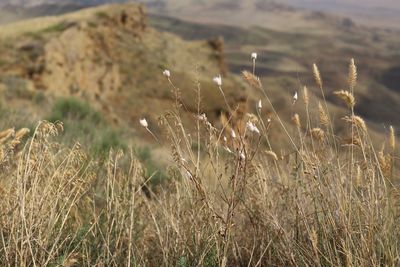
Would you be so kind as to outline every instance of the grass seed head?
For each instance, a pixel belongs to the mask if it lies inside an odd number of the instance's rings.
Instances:
[[[297,128],[301,128],[300,116],[296,113],[292,118],[292,121]]]
[[[322,129],[318,128],[315,128],[311,129],[311,136],[315,139],[319,141],[323,141],[325,137],[325,133]]]
[[[337,91],[333,93],[339,98],[343,100],[349,108],[353,108],[354,107],[356,102],[354,96],[350,92],[343,90],[339,91]]]
[[[389,145],[392,151],[396,150],[395,149],[396,144],[395,137],[395,131],[393,126],[390,126],[389,131]]]
[[[345,121],[354,125],[359,129],[365,132],[367,131],[367,127],[365,121],[359,116],[353,115],[351,116],[347,116],[343,118]]]
[[[323,86],[323,82],[321,77],[320,72],[317,65],[314,62],[313,67],[313,73],[315,81],[319,88],[322,88]]]
[[[319,118],[320,124],[324,126],[324,127],[328,127],[329,125],[329,120],[328,116],[325,111],[324,108],[323,108],[321,103],[318,103]]]
[[[357,75],[358,77],[357,71],[357,67],[356,67],[354,59],[351,59],[350,62],[349,67],[348,82],[350,91],[353,91],[356,85],[357,81]]]
[[[270,150],[266,151],[265,150],[266,155],[273,159],[274,161],[278,161],[278,157],[276,153],[274,151]]]
[[[305,86],[304,85],[303,92],[303,97],[306,107],[308,107],[309,103],[309,97],[308,88]]]
[[[258,77],[247,71],[243,71],[242,74],[243,77],[246,82],[251,86],[255,88],[256,88],[260,89],[262,86],[261,82],[259,78],[260,77]]]

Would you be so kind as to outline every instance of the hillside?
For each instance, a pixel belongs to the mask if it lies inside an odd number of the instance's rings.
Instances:
[[[161,30],[173,32],[189,40],[194,40],[216,36],[223,36],[225,40],[226,56],[229,69],[236,73],[251,68],[250,54],[253,50],[259,53],[260,59],[257,64],[257,74],[263,78],[271,90],[282,91],[292,94],[303,85],[312,86],[313,80],[311,73],[311,67],[314,62],[319,64],[325,80],[325,88],[329,93],[327,98],[335,104],[339,103],[330,93],[345,86],[345,75],[349,58],[354,58],[358,62],[360,82],[355,93],[361,100],[356,107],[356,111],[368,119],[378,131],[383,131],[386,126],[392,123],[399,127],[399,121],[396,115],[400,110],[397,104],[400,100],[399,82],[397,73],[400,56],[399,49],[400,41],[390,32],[350,24],[335,17],[305,12],[302,16],[289,18],[283,16],[285,11],[275,11],[287,20],[293,19],[293,25],[278,27],[268,24],[245,28],[222,24],[198,23],[195,16],[192,20],[179,20],[161,15],[154,14],[150,20],[153,25]],[[314,93],[318,95],[318,91],[315,87]],[[303,29],[294,29],[302,25]]]
[[[218,52],[206,41],[186,42],[171,34],[157,31],[147,25],[146,18],[142,8],[135,5],[114,5],[88,9],[58,17],[48,17],[35,19],[4,26],[0,30],[2,59],[1,66],[3,80],[11,74],[25,80],[32,86],[32,90],[40,90],[57,95],[64,95],[68,94],[87,97],[88,100],[100,102],[104,99],[122,94],[138,94],[142,97],[164,98],[169,89],[161,73],[164,68],[173,67],[174,74],[179,80],[194,79],[195,65],[198,65],[198,73],[200,80],[206,79],[205,84],[209,84],[212,76],[222,72],[218,60]],[[195,57],[191,54],[191,50],[198,52]],[[14,43],[16,47],[9,47],[9,43]],[[159,88],[162,84],[166,88]]]
[[[400,5],[399,1],[393,0],[378,1],[372,0],[365,1],[349,0],[328,0],[324,1],[312,0],[287,0],[286,3],[299,8],[318,11],[322,11],[349,17],[360,23],[374,27],[379,27],[395,29],[399,30],[400,20],[398,15],[400,11]]]
[[[222,23],[198,22],[212,17],[211,5],[200,4],[194,6],[190,20],[182,20],[153,13],[148,20],[142,9],[129,5],[129,11],[123,11],[125,5],[109,5],[82,10],[71,14],[33,19],[0,27],[0,52],[4,55],[0,66],[4,91],[10,91],[15,84],[25,84],[22,89],[45,95],[52,102],[61,96],[74,96],[87,101],[103,113],[109,122],[132,130],[141,116],[146,116],[153,121],[174,101],[170,87],[161,73],[164,68],[172,69],[174,82],[183,90],[184,104],[191,113],[196,110],[193,81],[199,79],[203,88],[203,110],[215,120],[225,108],[223,99],[210,78],[226,71],[225,66],[234,74],[223,78],[229,101],[236,103],[248,96],[247,107],[251,112],[261,94],[245,87],[236,76],[244,69],[252,69],[249,53],[256,51],[259,55],[256,72],[270,91],[276,104],[283,113],[286,122],[290,122],[292,114],[291,97],[306,84],[317,97],[322,97],[314,85],[310,66],[315,62],[319,64],[323,75],[327,97],[336,113],[344,115],[346,110],[331,92],[345,87],[348,60],[354,56],[359,67],[359,83],[356,92],[359,102],[356,107],[356,112],[365,117],[374,131],[381,134],[386,132],[388,125],[400,126],[396,114],[400,112],[397,67],[399,41],[388,32],[357,26],[337,17],[295,10],[267,2],[262,10],[255,10],[253,5],[249,5],[233,19],[239,20],[246,16],[259,21],[266,17],[271,23],[243,27],[235,26],[235,22],[226,20]],[[32,112],[39,118],[44,116],[46,111],[34,107]],[[11,99],[6,101],[12,104],[28,103],[29,99],[15,101]],[[224,46],[216,45],[217,36],[224,37]],[[230,13],[233,6],[228,6],[225,12]],[[129,13],[125,23],[120,19]]]

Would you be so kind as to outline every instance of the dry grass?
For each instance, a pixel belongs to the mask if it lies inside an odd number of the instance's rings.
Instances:
[[[141,165],[133,156],[111,151],[106,161],[89,160],[78,144],[69,149],[50,141],[63,127],[42,121],[24,146],[20,143],[13,147],[9,160],[0,165],[0,266],[394,266],[399,263],[399,196],[398,189],[393,185],[395,178],[394,162],[396,158],[394,130],[390,131],[388,141],[391,153],[376,152],[371,142],[365,122],[355,115],[351,104],[347,118],[351,145],[357,140],[357,146],[336,146],[337,137],[332,129],[327,128],[330,112],[319,104],[316,116],[327,129],[323,130],[313,123],[314,115],[307,112],[307,127],[302,128],[298,114],[294,114],[297,136],[291,135],[272,105],[267,93],[258,79],[252,85],[262,92],[274,115],[272,122],[260,111],[255,115],[231,104],[232,110],[221,117],[221,126],[215,126],[202,114],[200,87],[197,88],[197,113],[190,125],[185,125],[180,116],[181,106],[177,105],[159,119],[164,136],[164,145],[170,148],[173,162],[168,169],[170,180],[154,190],[148,184]],[[270,136],[271,127],[280,127],[293,147],[287,151],[279,151]],[[12,130],[0,134],[4,140],[0,145],[2,151],[10,151],[10,141],[21,135]],[[321,75],[314,65],[317,85],[323,90]],[[307,106],[311,104],[311,96],[307,94]],[[252,122],[252,127],[246,127],[248,121]]]

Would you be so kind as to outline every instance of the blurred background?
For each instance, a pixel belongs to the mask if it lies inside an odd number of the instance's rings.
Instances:
[[[223,98],[211,78],[221,73],[225,92],[229,103],[242,105],[245,112],[254,112],[261,94],[241,80],[241,71],[252,69],[251,53],[257,52],[256,71],[283,119],[288,123],[294,112],[302,114],[304,109],[300,102],[293,105],[292,98],[297,91],[301,94],[303,86],[307,86],[314,97],[312,108],[315,112],[322,96],[313,79],[312,64],[316,63],[320,68],[328,102],[339,132],[342,126],[340,118],[347,114],[347,108],[333,96],[333,91],[346,89],[348,65],[351,58],[355,59],[359,74],[355,95],[357,100],[356,113],[366,119],[374,139],[381,141],[387,133],[389,124],[400,128],[400,10],[400,2],[395,0],[286,0],[282,1],[266,0],[145,0],[141,1],[65,0],[0,0],[0,82],[3,129],[16,123],[34,125],[38,119],[60,120],[64,122],[67,130],[63,138],[72,142],[76,140],[89,144],[97,152],[116,146],[124,147],[132,143],[153,142],[152,138],[138,123],[139,118],[146,117],[157,135],[157,118],[175,102],[171,88],[161,71],[169,68],[174,84],[181,89],[181,100],[185,107],[184,117],[190,121],[196,112],[195,89],[198,80],[202,87],[202,110],[215,124],[226,110]],[[280,129],[270,132],[280,140]],[[272,117],[270,110],[265,106],[264,114]]]

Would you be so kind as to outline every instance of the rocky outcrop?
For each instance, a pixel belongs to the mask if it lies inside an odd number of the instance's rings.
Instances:
[[[115,47],[115,42],[119,42],[116,29],[121,28],[140,38],[146,28],[145,17],[142,7],[135,5],[117,6],[112,8],[106,13],[97,13],[95,18],[91,21],[83,22],[69,28],[56,37],[47,42],[44,46],[43,56],[38,60],[40,67],[34,78],[37,87],[46,90],[51,90],[57,95],[77,95],[92,99],[106,98],[108,94],[120,90],[121,84],[120,68]]]

